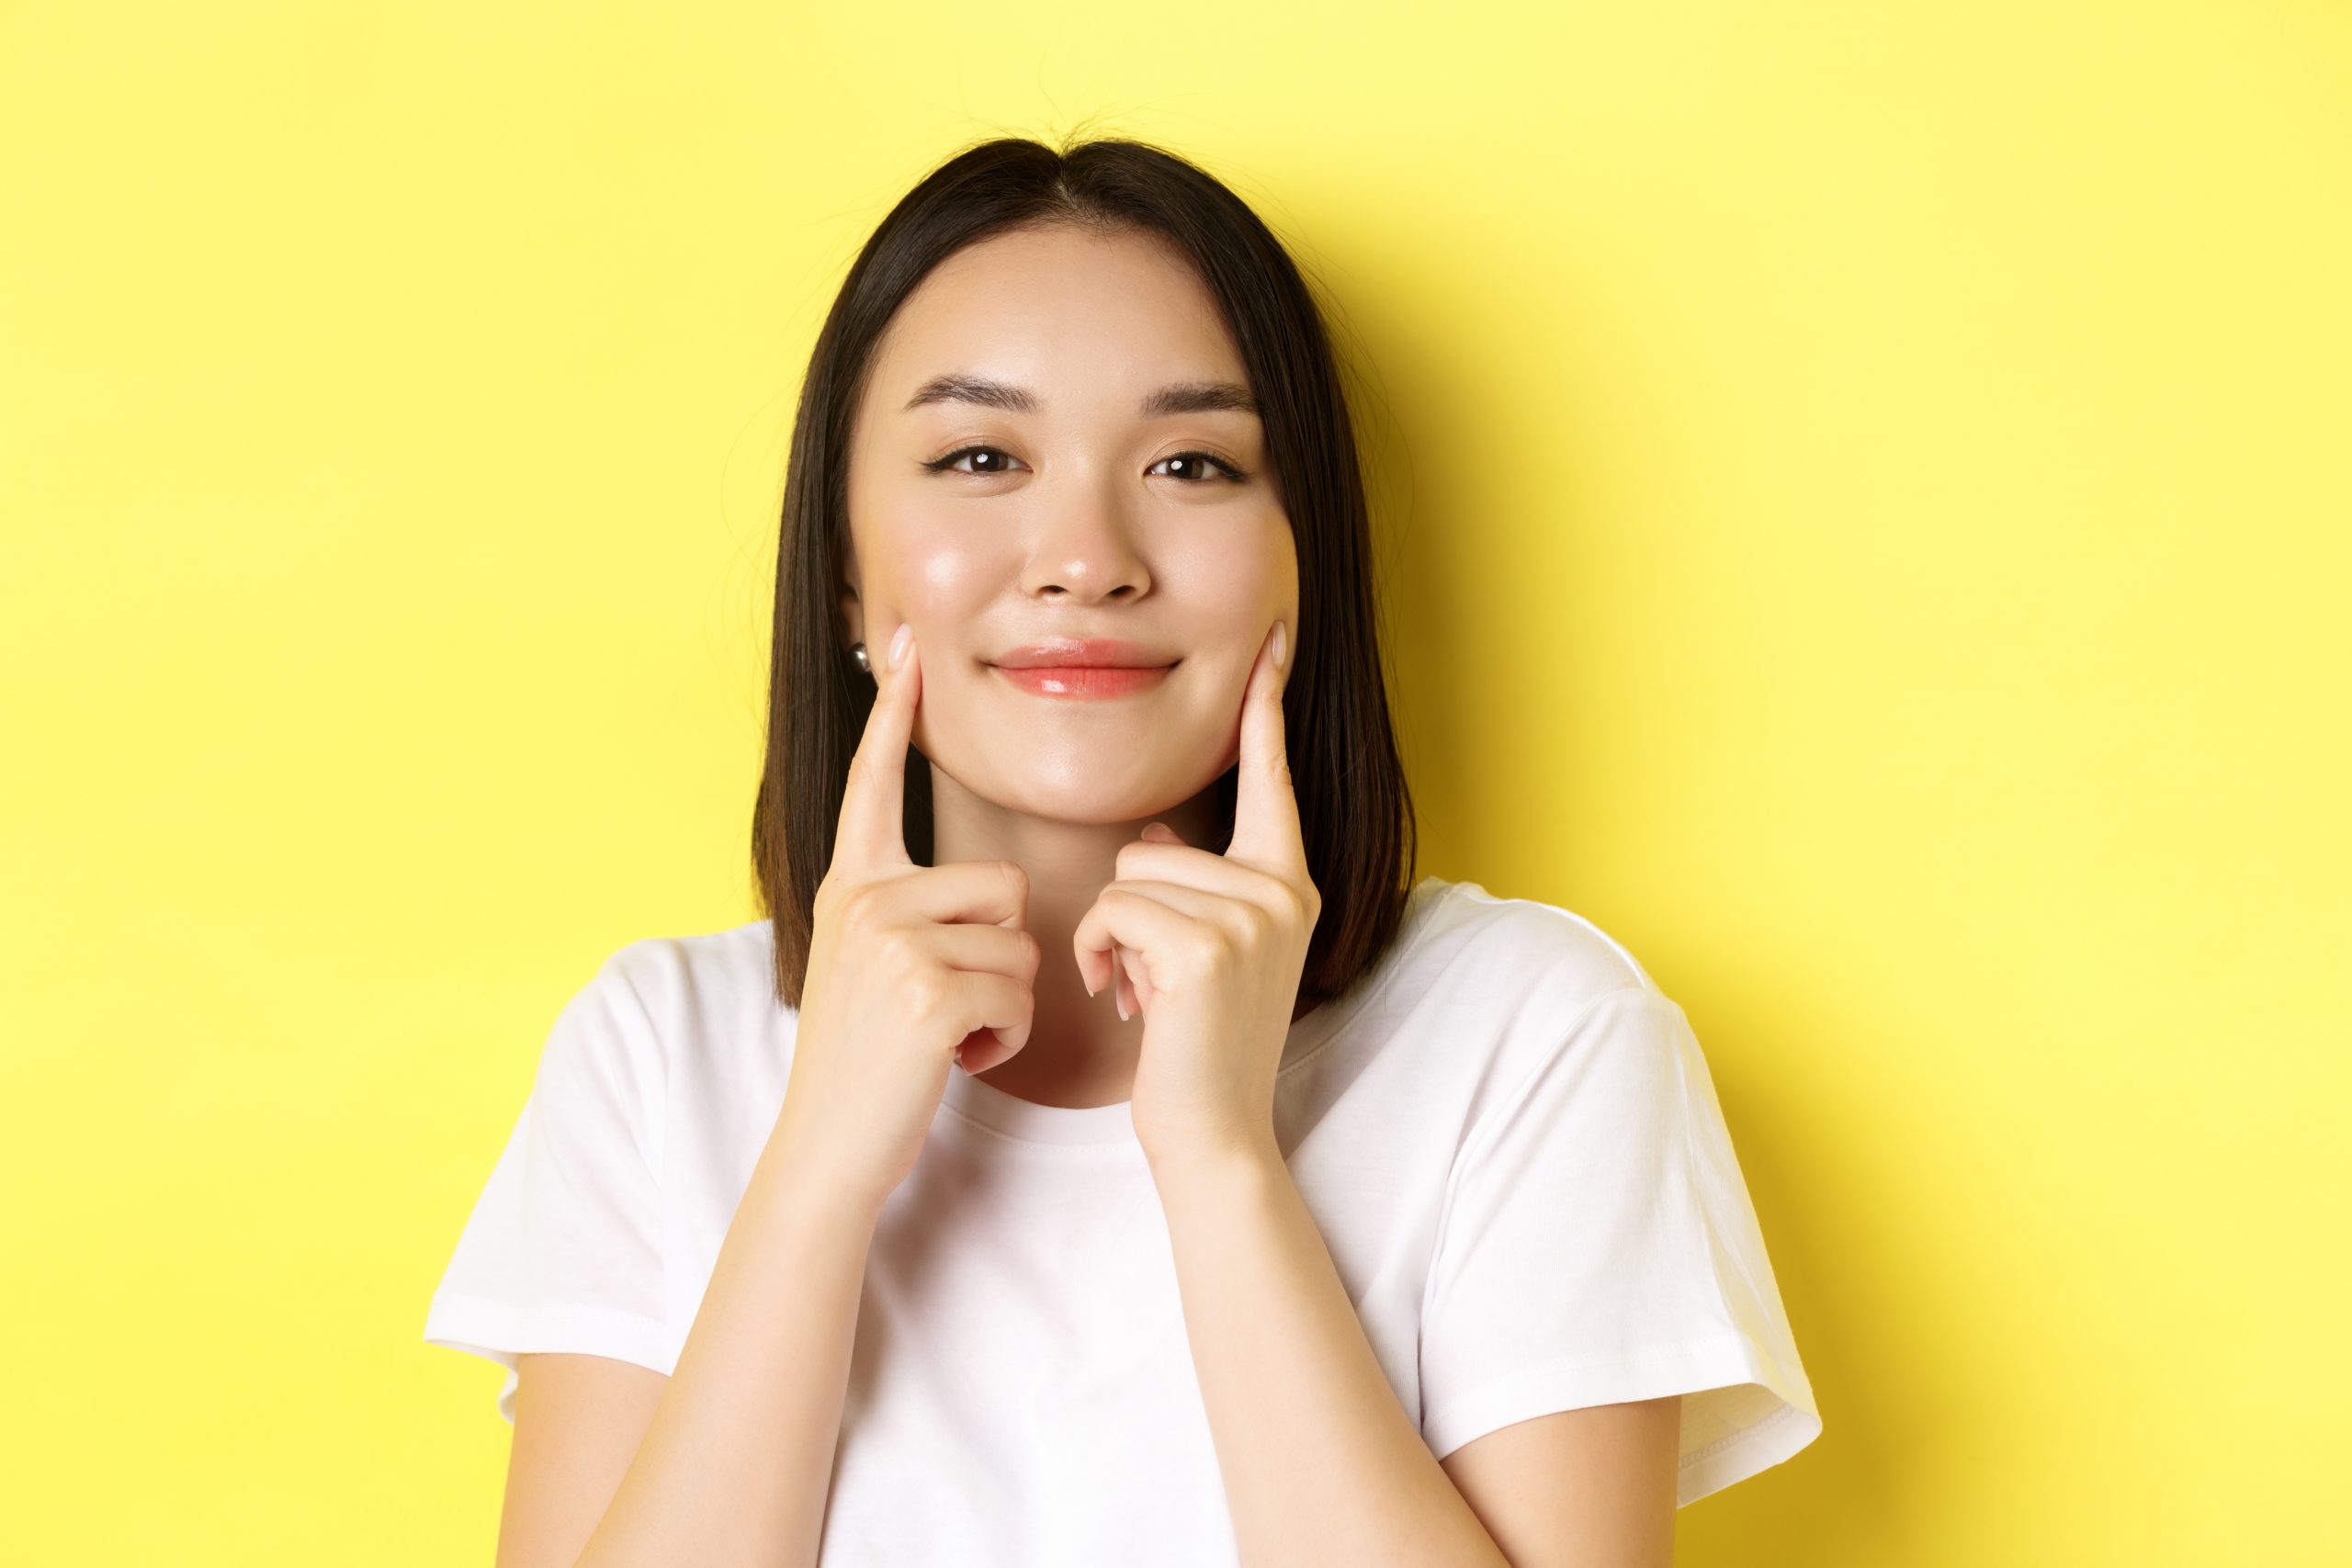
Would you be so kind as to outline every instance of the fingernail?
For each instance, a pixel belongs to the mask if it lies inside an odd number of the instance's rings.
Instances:
[[[888,658],[888,668],[895,672],[902,664],[906,651],[911,641],[911,626],[903,622],[895,632],[890,645]]]
[[[1287,628],[1283,623],[1278,622],[1274,629],[1273,637],[1273,658],[1278,669],[1284,667],[1287,649]]]

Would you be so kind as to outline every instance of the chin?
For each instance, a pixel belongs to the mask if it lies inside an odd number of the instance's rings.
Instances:
[[[1108,783],[1099,777],[1045,782],[1034,776],[1009,783],[1002,792],[987,792],[1001,807],[1042,818],[1080,825],[1098,826],[1136,821],[1173,809],[1190,796],[1184,792],[1125,781]]]

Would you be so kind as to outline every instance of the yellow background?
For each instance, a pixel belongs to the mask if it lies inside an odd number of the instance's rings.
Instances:
[[[507,1445],[490,1364],[421,1343],[425,1302],[522,1099],[554,1010],[619,944],[751,919],[746,843],[784,434],[813,331],[854,247],[909,183],[966,140],[1091,124],[1193,155],[1258,205],[1329,294],[1363,380],[1408,756],[1432,871],[1586,912],[1640,954],[1700,1027],[1827,1427],[1813,1449],[1679,1516],[1686,1564],[2294,1564],[2341,1562],[2346,1366],[2346,527],[2352,503],[2352,15],[2338,5],[2135,3],[1279,6],[12,6],[0,12],[0,660],[7,1316],[0,1560],[12,1564],[486,1562]]]

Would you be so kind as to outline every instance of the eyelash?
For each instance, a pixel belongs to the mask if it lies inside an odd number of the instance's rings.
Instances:
[[[1159,460],[1161,464],[1180,458],[1198,458],[1216,468],[1228,481],[1238,481],[1246,478],[1244,472],[1235,466],[1206,452],[1189,450],[1170,455]],[[963,457],[982,451],[1001,453],[1001,449],[984,445],[971,445],[960,448],[922,465],[933,471],[964,472],[952,466]],[[1204,479],[1179,481],[1186,485],[1206,484],[1214,481]],[[988,474],[974,473],[967,477],[991,477]]]

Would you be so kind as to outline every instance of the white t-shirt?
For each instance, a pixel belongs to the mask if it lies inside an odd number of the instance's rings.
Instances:
[[[1439,1458],[1494,1428],[1572,1407],[1680,1393],[1680,1506],[1788,1459],[1822,1426],[1702,1054],[1683,1012],[1614,940],[1568,910],[1430,876],[1414,887],[1396,944],[1362,983],[1293,1023],[1277,1080],[1276,1139],[1396,1395]],[[1204,1565],[1238,1559],[1189,1346],[1165,1218],[1125,1103],[1066,1109],[1026,1102],[953,1067],[922,1156],[882,1210],[868,1260],[823,1541],[826,1568],[970,1563]],[[511,1421],[518,1351],[587,1351],[671,1373],[785,1091],[797,1014],[775,1000],[765,920],[714,933],[635,942],[612,955],[555,1020],[528,1096],[428,1308],[424,1338],[505,1366],[497,1409]]]

